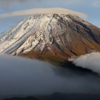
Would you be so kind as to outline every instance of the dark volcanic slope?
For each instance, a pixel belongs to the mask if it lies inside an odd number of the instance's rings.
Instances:
[[[75,15],[56,14],[38,14],[40,15],[35,15],[30,17],[30,18],[24,20],[17,25],[9,29],[1,34],[0,38],[1,43],[0,46],[0,52],[15,55],[20,55],[26,57],[33,58],[31,59],[36,58],[49,61],[54,63],[61,64],[66,61],[67,61],[67,59],[73,56],[77,56],[92,52],[93,51],[100,51],[100,30],[99,28],[84,20]]]

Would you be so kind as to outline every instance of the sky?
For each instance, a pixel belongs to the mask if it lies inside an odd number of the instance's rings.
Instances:
[[[0,0],[0,17],[3,14],[9,14],[7,13],[11,14],[13,12],[24,10],[24,11],[27,10],[37,8],[62,8],[71,10],[83,13],[87,15],[88,17],[87,16],[86,20],[99,27],[100,27],[100,0]],[[30,15],[22,15],[24,16],[20,15],[22,16],[17,16],[0,18],[0,33],[4,31],[10,27],[16,24],[25,18],[29,16]]]

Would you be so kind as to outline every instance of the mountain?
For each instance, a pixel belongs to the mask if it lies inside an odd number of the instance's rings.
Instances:
[[[25,19],[16,25],[10,28],[4,32],[0,34],[0,51],[1,53],[5,53],[13,55],[27,57],[33,59],[35,58],[48,61],[54,64],[58,64],[62,65],[70,58],[74,56],[78,56],[89,53],[93,51],[100,51],[100,28],[97,27],[79,17],[75,15],[69,14],[37,14]]]

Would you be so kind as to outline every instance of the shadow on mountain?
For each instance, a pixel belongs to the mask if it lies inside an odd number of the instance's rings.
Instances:
[[[98,74],[98,73],[92,71],[92,70],[85,68],[80,67],[82,66],[77,66],[74,64],[72,63],[74,62],[69,61],[63,66],[61,67],[68,68],[71,70],[72,70],[78,74],[81,73],[79,74],[84,74],[88,73],[86,74],[90,73],[94,75],[100,76]]]

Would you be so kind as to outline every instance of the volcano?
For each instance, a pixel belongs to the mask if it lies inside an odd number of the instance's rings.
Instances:
[[[1,33],[0,36],[0,53],[10,54],[16,56],[20,56],[27,57],[32,59],[36,59],[45,60],[58,65],[62,65],[68,61],[68,59],[89,53],[95,51],[100,51],[100,28],[99,28],[84,20],[76,15],[70,14],[59,14],[53,13],[55,14],[34,14],[34,15],[30,17],[25,19],[16,25],[11,27],[7,30],[6,31]]]

